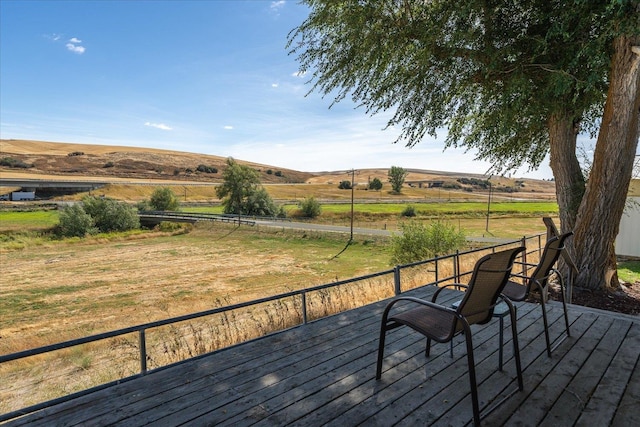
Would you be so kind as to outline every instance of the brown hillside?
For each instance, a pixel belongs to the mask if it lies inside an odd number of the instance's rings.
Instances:
[[[66,143],[22,140],[0,140],[0,158],[10,158],[32,167],[24,168],[0,166],[2,177],[29,177],[47,179],[63,178],[96,179],[110,182],[148,180],[179,182],[221,182],[223,170],[226,166],[226,158],[218,156],[149,148]],[[303,183],[337,185],[344,180],[351,180],[351,171],[305,172],[280,168],[236,159],[239,163],[248,165],[260,172],[260,181],[265,184]],[[430,182],[437,181],[443,183],[448,189],[479,191],[470,184],[460,183],[461,178],[485,180],[484,176],[476,174],[408,169],[405,186],[417,188],[427,188]],[[509,189],[517,191],[519,197],[554,197],[554,183],[550,181],[491,177],[492,189],[502,192]],[[378,178],[388,186],[388,169],[359,169],[354,177],[357,186],[363,188],[372,178]],[[199,165],[217,169],[217,173],[202,172],[197,170]]]
[[[4,177],[11,172],[20,172],[22,177],[26,173],[36,175],[63,175],[67,177],[98,177],[104,179],[119,178],[208,182],[221,182],[222,171],[226,168],[226,157],[148,148],[65,143],[18,140],[0,140],[0,152],[2,158],[11,157],[33,167],[26,169],[0,167]],[[244,161],[236,159],[239,163],[248,165],[260,172],[260,180],[265,183],[303,183],[313,174]],[[217,173],[201,172],[197,170],[199,165],[217,169]]]

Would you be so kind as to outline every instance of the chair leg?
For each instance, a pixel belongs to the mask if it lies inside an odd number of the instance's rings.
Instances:
[[[560,292],[562,300],[564,315],[566,330],[567,336],[570,337],[570,330],[568,316],[567,308],[565,298],[564,280],[560,274],[558,274],[559,279],[560,283],[560,288],[561,292]]]
[[[381,326],[378,351],[376,369],[376,378],[378,381],[381,377],[382,365],[386,333],[385,322],[383,322]]]
[[[429,357],[430,356],[431,340],[428,336],[427,338],[426,343],[425,353],[425,357]]]
[[[541,298],[541,305],[543,320],[545,337],[547,349],[548,357],[551,357],[551,347],[549,334],[548,329],[548,324],[546,308],[544,300],[544,298]]]
[[[503,330],[504,326],[504,322],[502,314],[499,318],[499,367],[499,371],[503,371],[503,350],[504,334]]]
[[[464,333],[466,342],[470,385],[472,401],[474,425],[476,426],[480,426],[480,412],[478,398],[478,393],[475,369],[475,365],[472,339],[470,330],[467,325]]]
[[[518,336],[517,329],[517,322],[516,309],[513,305],[510,308],[510,314],[512,333],[513,338],[514,354],[515,361],[518,380],[518,386],[520,391],[523,391],[524,388],[520,357]]]

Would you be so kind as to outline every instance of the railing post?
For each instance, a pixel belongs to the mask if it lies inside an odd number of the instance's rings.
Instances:
[[[396,296],[401,294],[401,288],[400,271],[400,267],[395,265],[394,270],[394,291]]]
[[[302,292],[301,294],[302,306],[302,310],[303,324],[307,324],[307,313],[306,296],[306,292]]]
[[[147,371],[146,354],[146,345],[145,330],[143,329],[139,331],[139,337],[140,359],[140,363],[141,375],[145,375]]]
[[[456,250],[453,261],[454,273],[454,279],[455,283],[460,283],[459,261],[459,250]]]
[[[435,283],[437,287],[439,284],[439,262],[438,264],[439,257],[440,256],[436,255],[435,260]]]
[[[522,241],[522,246],[526,248],[525,249],[522,253],[522,274],[524,277],[527,273],[526,269],[527,257],[526,240],[526,236],[523,236]]]

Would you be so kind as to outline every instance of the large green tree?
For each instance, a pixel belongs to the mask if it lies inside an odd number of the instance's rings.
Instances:
[[[592,288],[616,286],[614,243],[622,213],[638,139],[640,2],[636,0],[496,0],[424,1],[402,0],[306,0],[311,15],[289,35],[290,46],[300,63],[301,71],[311,71],[312,90],[333,96],[336,103],[348,96],[370,114],[389,110],[395,112],[388,124],[403,129],[397,141],[412,147],[427,135],[436,135],[438,129],[447,128],[445,147],[461,146],[477,149],[477,158],[492,162],[494,173],[503,173],[527,165],[536,169],[548,153],[555,180],[562,230],[575,230],[572,250],[580,272],[576,285]],[[582,131],[595,133],[600,128],[592,170],[585,180],[576,151],[577,134]]]
[[[261,185],[257,171],[248,166],[239,164],[232,158],[228,158],[226,167],[222,174],[223,182],[220,186],[216,187],[216,195],[223,200],[224,213],[231,214],[253,215],[264,216],[275,216],[278,212],[278,208],[266,191]]]
[[[395,193],[401,193],[403,184],[408,173],[404,168],[397,166],[392,166],[388,172],[388,181],[391,183],[392,189]]]

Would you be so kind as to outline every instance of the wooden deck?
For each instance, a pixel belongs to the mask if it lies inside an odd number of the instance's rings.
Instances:
[[[10,421],[6,425],[90,425],[163,426],[190,425],[267,426],[304,425],[365,426],[471,425],[472,413],[463,337],[456,340],[452,360],[448,344],[435,344],[428,360],[424,355],[424,338],[408,328],[398,328],[388,334],[383,376],[379,382],[374,379],[380,317],[386,302],[381,302],[221,351]],[[536,304],[518,304],[518,326],[526,390],[517,392],[509,323],[505,322],[505,366],[502,372],[497,371],[498,320],[484,327],[474,327],[474,341],[481,407],[485,409],[511,392],[516,392],[483,420],[484,425],[603,426],[640,426],[640,318],[575,307],[570,308],[571,337],[563,341],[549,359],[546,355],[540,309]],[[551,339],[562,337],[563,328],[561,305],[550,303]],[[428,287],[408,294],[427,298],[434,288]],[[440,301],[453,301],[454,295],[448,295]]]

